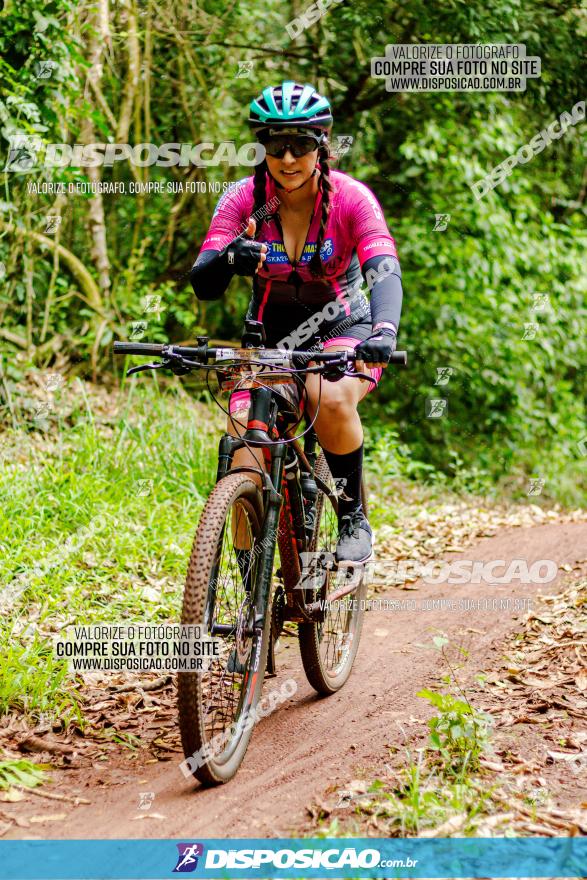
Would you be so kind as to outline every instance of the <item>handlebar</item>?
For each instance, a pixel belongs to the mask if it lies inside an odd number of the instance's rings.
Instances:
[[[120,342],[114,342],[113,348],[114,354],[132,354],[154,356],[161,355],[166,346],[162,344],[132,343]]]
[[[346,361],[354,362],[357,358],[356,352],[325,352],[281,349],[251,348],[209,347],[206,343],[196,347],[179,345],[142,343],[115,342],[113,348],[115,354],[137,355],[144,356],[160,356],[172,359],[176,358],[181,359],[198,360],[205,364],[211,359],[215,361],[234,360],[280,360],[293,357],[306,359],[321,363],[327,363],[341,359],[341,355],[346,354]],[[389,360],[391,364],[403,366],[407,365],[407,351],[395,351]]]

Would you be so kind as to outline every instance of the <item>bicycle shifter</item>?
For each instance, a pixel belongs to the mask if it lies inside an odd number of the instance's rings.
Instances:
[[[334,382],[340,380],[346,374],[347,365],[343,363],[335,363],[337,364],[327,365],[323,371],[323,377],[328,381]]]

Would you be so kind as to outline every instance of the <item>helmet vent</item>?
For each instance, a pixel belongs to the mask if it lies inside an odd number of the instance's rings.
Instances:
[[[312,85],[308,84],[303,85],[292,81],[284,81],[283,83],[265,88],[261,94],[251,102],[250,109],[249,124],[258,129],[267,124],[290,126],[303,125],[310,127],[315,127],[325,131],[329,129],[332,124],[332,113],[329,101],[324,97],[318,94]]]

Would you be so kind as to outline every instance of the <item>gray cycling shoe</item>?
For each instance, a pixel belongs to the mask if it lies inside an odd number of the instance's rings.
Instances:
[[[373,545],[372,530],[362,509],[359,509],[341,517],[339,529],[339,536],[335,556],[337,563],[341,564],[348,563],[357,564],[366,562],[371,558],[373,551]]]

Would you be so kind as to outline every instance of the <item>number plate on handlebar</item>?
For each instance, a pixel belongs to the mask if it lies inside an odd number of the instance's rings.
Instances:
[[[260,349],[256,348],[246,349],[216,348],[215,361],[233,360],[248,361],[253,360],[271,362],[280,362],[285,366],[291,363],[291,352],[286,349]]]

